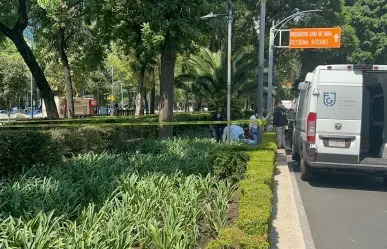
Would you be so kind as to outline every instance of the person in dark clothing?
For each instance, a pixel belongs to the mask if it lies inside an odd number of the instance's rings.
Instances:
[[[276,128],[277,138],[277,145],[278,149],[283,148],[285,148],[285,130],[288,123],[287,116],[287,109],[282,105],[282,101],[277,101],[276,106],[274,112],[273,124]]]
[[[220,141],[222,137],[224,126],[223,124],[214,124],[216,125],[211,125],[212,138],[216,138],[218,142],[219,141]],[[223,112],[221,107],[219,107],[216,112],[215,111],[212,115],[212,121],[225,121],[226,119],[225,115]]]

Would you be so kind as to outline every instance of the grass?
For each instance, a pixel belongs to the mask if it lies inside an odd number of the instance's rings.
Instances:
[[[207,158],[210,150],[220,145],[208,140],[175,139],[170,141],[154,140],[139,141],[133,144],[126,154],[113,155],[108,153],[80,155],[66,162],[50,167],[29,169],[24,173],[0,181],[0,248],[137,248],[190,248],[199,247],[202,236],[215,236],[226,224],[229,201],[236,190],[234,186],[226,181],[217,181],[211,176]]]

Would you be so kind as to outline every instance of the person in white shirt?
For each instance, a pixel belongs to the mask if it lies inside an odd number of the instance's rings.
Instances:
[[[244,139],[244,131],[242,127],[235,125],[231,125],[230,128],[231,128],[230,141],[243,141]],[[223,141],[226,141],[227,135],[227,133],[228,127],[226,127],[223,132]]]

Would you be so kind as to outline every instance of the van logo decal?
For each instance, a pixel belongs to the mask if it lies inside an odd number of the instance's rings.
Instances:
[[[341,130],[342,128],[342,124],[340,123],[336,123],[335,126],[336,131],[337,130]]]
[[[335,105],[336,101],[336,92],[324,92],[323,101],[326,106],[330,107]]]

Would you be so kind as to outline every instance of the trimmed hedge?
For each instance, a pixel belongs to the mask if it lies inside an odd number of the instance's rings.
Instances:
[[[238,182],[244,178],[246,173],[247,168],[247,164],[250,159],[250,155],[248,153],[240,151],[224,151],[217,149],[210,154],[209,160],[212,167],[212,173],[217,179],[221,180],[228,179],[234,184]]]
[[[213,241],[208,245],[207,249],[266,249],[270,248],[269,237],[269,228],[271,220],[272,208],[274,194],[273,193],[274,172],[276,165],[276,153],[277,149],[275,143],[275,134],[269,133],[264,136],[264,142],[260,147],[244,146],[233,146],[233,149],[239,151],[243,149],[249,150],[250,159],[248,165],[245,179],[241,180],[239,183],[238,197],[239,201],[239,215],[234,226],[221,230],[217,239]]]
[[[61,145],[49,134],[36,131],[6,131],[0,130],[0,175],[5,175],[14,172],[21,172],[25,167],[49,165],[61,160]]]
[[[128,123],[151,122],[159,122],[159,115],[143,115],[138,117],[132,116],[116,116],[118,117],[110,116],[99,117],[81,118],[68,119],[50,120],[46,119],[36,120],[20,121],[10,124],[24,124],[26,125],[31,124],[31,125],[38,124],[99,124],[104,123],[108,124],[121,123]],[[202,113],[175,113],[173,121],[177,122],[182,121],[211,121],[211,113],[200,112]]]
[[[20,172],[25,167],[47,165],[61,159],[63,155],[80,154],[91,152],[100,153],[104,151],[124,152],[128,150],[128,141],[135,139],[152,139],[157,138],[158,130],[158,126],[135,126],[125,127],[119,126],[111,127],[97,126],[73,127],[68,127],[49,129],[33,128],[0,128],[0,175]],[[37,121],[21,122],[24,124],[75,124],[86,123],[90,124],[107,123],[138,122],[158,122],[158,116],[154,115],[148,115],[137,118],[133,117],[100,117],[85,119],[68,119],[52,121],[43,120]],[[210,120],[212,116],[208,113],[196,113],[192,114],[179,114],[175,115],[175,121],[193,121]],[[176,135],[183,131],[197,128],[196,126],[178,126],[174,129]]]

